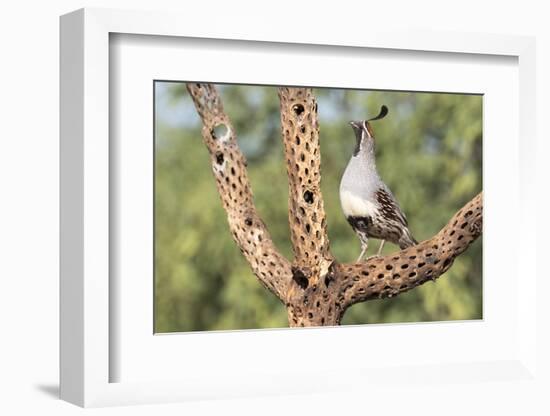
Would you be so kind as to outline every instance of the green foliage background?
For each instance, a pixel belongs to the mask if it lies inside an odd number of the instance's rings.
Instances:
[[[206,148],[202,143],[200,121],[183,83],[155,82],[155,332],[172,332],[280,327],[288,326],[284,306],[269,292],[259,284],[232,239],[215,185]],[[355,139],[348,122],[376,115],[382,103],[389,107],[390,113],[384,120],[373,122],[377,143],[377,166],[382,177],[396,196],[408,218],[412,232],[419,241],[430,237],[441,229],[457,210],[482,189],[482,96],[475,95],[315,89],[319,107],[322,166],[322,185],[332,251],[339,261],[354,261],[359,253],[359,242],[341,212],[338,193],[339,181],[354,147]],[[274,87],[219,85],[224,105],[237,131],[239,143],[249,162],[248,167],[257,207],[279,249],[290,259],[291,255],[287,218],[287,181],[282,148],[277,94]],[[343,324],[480,319],[482,315],[482,242],[479,238],[436,283],[428,283],[395,298],[371,301],[353,306],[346,313]],[[385,244],[384,253],[399,250],[396,246]],[[376,251],[378,244],[374,242],[369,249],[369,255]]]

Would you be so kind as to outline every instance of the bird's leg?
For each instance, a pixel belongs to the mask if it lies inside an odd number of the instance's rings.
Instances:
[[[385,240],[381,240],[381,241],[378,252],[377,251],[377,256],[380,256],[385,242]]]
[[[366,252],[368,247],[368,243],[367,242],[361,243],[361,248],[362,248],[361,252],[356,262],[360,262],[364,256]]]
[[[380,257],[383,246],[384,246],[385,240],[381,240],[381,241],[377,254],[370,256],[366,259],[367,261],[371,259]]]

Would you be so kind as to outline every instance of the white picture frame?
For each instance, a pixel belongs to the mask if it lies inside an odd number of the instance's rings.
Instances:
[[[474,61],[476,55],[509,56],[517,59],[519,94],[519,127],[518,137],[523,144],[535,142],[535,39],[524,37],[457,33],[395,32],[372,29],[356,32],[353,28],[328,36],[323,30],[295,29],[280,32],[275,25],[251,25],[244,35],[232,31],[231,24],[221,19],[215,25],[203,26],[200,19],[190,20],[176,14],[92,9],[83,9],[61,17],[61,348],[61,398],[81,406],[94,406],[181,401],[200,398],[249,397],[260,395],[340,391],[368,384],[389,382],[390,377],[402,379],[404,387],[438,378],[442,372],[455,379],[477,383],[488,378],[520,381],[536,378],[536,312],[535,291],[537,275],[534,261],[521,261],[529,253],[520,247],[517,261],[522,263],[522,286],[517,288],[513,318],[518,320],[512,338],[518,344],[497,361],[473,360],[459,364],[451,362],[427,363],[419,362],[417,367],[390,368],[387,363],[378,369],[371,363],[367,377],[358,369],[337,365],[297,380],[289,380],[282,367],[279,372],[266,372],[263,378],[246,379],[233,372],[221,373],[214,382],[206,376],[180,377],[176,380],[154,378],[148,381],[114,382],[111,369],[114,362],[120,359],[110,340],[113,335],[111,312],[115,309],[109,277],[112,266],[109,252],[111,219],[110,214],[110,173],[113,169],[109,145],[110,130],[109,120],[110,74],[109,69],[110,35],[119,33],[134,35],[216,39],[253,42],[277,42],[283,50],[286,44],[315,45],[331,45],[335,49],[347,47],[430,52],[441,54],[468,54]],[[510,209],[520,218],[524,241],[535,241],[536,217],[520,213],[533,212],[532,185],[528,179],[534,170],[535,155],[530,146],[518,146],[518,204]],[[329,333],[315,330],[295,331],[288,342],[305,342],[314,336],[325,343]],[[361,336],[358,330],[346,332],[346,342],[353,342]],[[246,336],[239,332],[219,336],[233,339]],[[287,337],[288,332],[281,331],[270,336]],[[326,383],[327,378],[340,381]]]

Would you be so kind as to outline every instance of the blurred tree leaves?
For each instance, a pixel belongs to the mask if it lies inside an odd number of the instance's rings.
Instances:
[[[210,169],[208,152],[202,143],[199,120],[183,83],[157,83],[155,107],[155,327],[156,332],[287,327],[285,307],[257,281],[232,239]],[[418,240],[427,239],[439,230],[461,206],[482,189],[482,96],[472,95],[316,89],[319,107],[322,166],[322,187],[328,218],[328,228],[332,251],[339,261],[353,261],[359,253],[359,243],[341,212],[338,191],[340,178],[354,147],[354,135],[347,122],[353,119],[364,119],[377,114],[381,105],[386,104],[391,111],[384,120],[373,122],[377,145],[377,164],[380,173],[398,199],[408,218],[411,229]],[[237,131],[239,143],[249,162],[248,168],[257,207],[279,249],[290,259],[292,251],[289,239],[287,217],[287,182],[281,141],[277,93],[274,87],[224,85],[220,87],[225,108]],[[344,317],[343,324],[479,319],[482,315],[482,239],[456,260],[452,268],[435,283],[428,283],[396,298],[366,302],[351,307]],[[395,252],[398,248],[387,243],[384,253]],[[371,254],[377,249],[377,242],[373,239]]]

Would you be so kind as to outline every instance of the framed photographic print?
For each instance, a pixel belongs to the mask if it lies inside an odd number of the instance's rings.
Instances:
[[[430,238],[467,202],[481,192],[482,152],[482,94],[373,91],[346,89],[255,86],[230,84],[218,85],[155,80],[154,240],[155,250],[155,333],[348,324],[482,319],[482,269],[481,222],[481,198],[450,223],[451,228],[434,239]],[[225,129],[222,119],[200,106],[203,99],[217,100],[233,136],[239,130],[239,156],[230,152],[234,146],[220,145]],[[357,260],[362,246],[369,248],[367,236],[389,238],[384,252],[375,250],[363,253],[370,261]],[[447,285],[428,285],[414,293],[409,290],[442,274],[453,261],[454,268],[446,270]],[[195,101],[205,122],[207,148],[196,138],[201,137],[202,122],[195,110]],[[282,259],[301,256],[310,272]],[[298,297],[292,302],[287,296],[289,282],[295,282]],[[288,187],[285,163],[292,181],[291,213],[288,209]],[[376,122],[377,103],[382,103],[384,121]],[[475,230],[468,227],[472,218],[478,218]],[[281,129],[285,130],[285,147],[280,144]],[[394,302],[367,302],[392,297]],[[396,252],[413,246],[417,249],[400,254]],[[345,262],[362,264],[358,266],[337,266]],[[309,94],[304,106],[299,94]],[[301,125],[291,133],[293,120]],[[412,230],[420,241],[429,241],[419,247]],[[252,198],[251,182],[258,184]],[[370,110],[371,121],[361,120]],[[382,262],[382,253],[394,254]],[[278,95],[289,103],[279,105]],[[288,237],[290,219],[292,243]],[[260,281],[253,285],[255,273]],[[226,143],[237,142],[228,136]],[[396,297],[407,290],[409,295]]]
[[[254,28],[247,36],[234,35],[224,23],[206,31],[197,22],[182,27],[180,15],[86,9],[61,17],[61,247],[61,397],[73,403],[90,406],[337,391],[381,387],[398,377],[404,389],[420,383],[471,382],[530,379],[535,367],[534,293],[518,283],[518,263],[527,250],[522,240],[516,244],[518,256],[501,261],[511,242],[499,236],[512,215],[534,234],[533,217],[519,214],[529,210],[527,171],[533,167],[534,154],[518,143],[534,140],[532,118],[534,104],[534,43],[531,38],[466,34],[395,33],[372,30],[359,37],[350,29],[327,41],[321,31],[279,33],[275,27]],[[535,284],[536,271],[523,272],[521,278]]]

